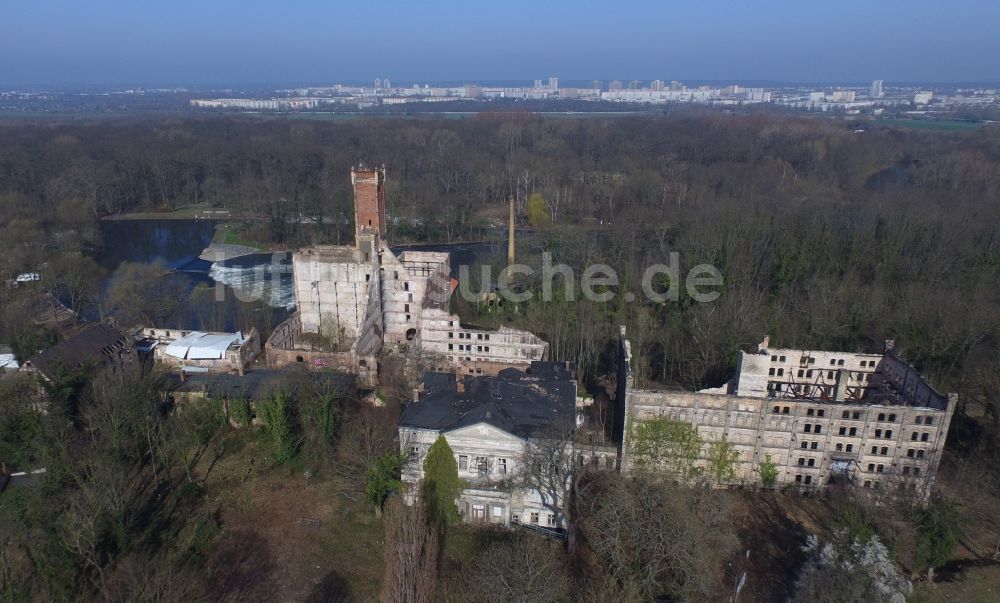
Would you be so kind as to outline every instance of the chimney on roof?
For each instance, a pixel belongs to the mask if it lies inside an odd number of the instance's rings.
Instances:
[[[894,349],[894,340],[892,339],[887,339],[884,343],[884,349],[886,352],[893,351]]]
[[[426,385],[422,380],[413,390],[412,395],[414,403],[419,400],[420,395],[426,392]]]
[[[465,391],[465,385],[464,381],[457,381],[456,384],[456,391],[459,393],[464,393]]]
[[[770,338],[769,335],[766,335],[760,344],[758,344],[758,353],[765,353],[769,346],[769,342]]]

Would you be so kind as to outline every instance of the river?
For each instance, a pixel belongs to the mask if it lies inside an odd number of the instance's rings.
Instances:
[[[215,302],[222,305],[212,314],[224,317],[225,328],[230,329],[250,312],[261,312],[260,300],[265,299],[272,310],[268,311],[266,330],[289,315],[295,308],[294,290],[291,271],[291,254],[286,252],[252,254],[221,262],[210,262],[197,258],[211,242],[217,222],[212,220],[162,219],[142,220],[108,220],[100,222],[104,248],[97,261],[112,274],[125,262],[161,262],[172,272],[163,278],[179,279],[189,291],[201,283],[215,288]],[[398,253],[405,250],[450,252],[453,274],[461,264],[471,265],[481,258],[505,253],[503,243],[477,242],[467,243],[392,246],[393,251]],[[156,325],[193,329],[207,329],[195,311],[174,317],[172,325]]]

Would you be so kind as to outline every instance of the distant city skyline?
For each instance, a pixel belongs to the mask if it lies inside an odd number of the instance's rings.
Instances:
[[[654,80],[864,84],[880,78],[888,82],[969,83],[1000,82],[1000,38],[994,30],[1000,19],[1000,3],[959,0],[949,2],[886,0],[875,3],[852,0],[819,4],[776,0],[711,2],[630,0],[537,3],[514,0],[495,6],[445,0],[409,3],[390,0],[381,4],[298,2],[291,6],[271,0],[222,0],[206,3],[184,0],[152,5],[115,0],[86,4],[57,0],[9,7],[0,23],[0,86],[198,86],[372,82],[377,77],[397,82],[433,82],[529,81],[554,76],[562,81]]]

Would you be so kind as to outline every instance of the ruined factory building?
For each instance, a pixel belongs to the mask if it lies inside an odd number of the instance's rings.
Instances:
[[[630,367],[631,347],[622,329],[619,383],[619,430],[622,437],[623,470],[665,470],[661,459],[652,458],[639,438],[650,421],[672,421],[694,426],[704,445],[695,464],[705,470],[711,443],[727,442],[738,455],[731,484],[778,486],[789,485],[809,490],[833,484],[854,485],[874,492],[926,499],[931,492],[958,395],[940,393],[896,354],[893,342],[887,341],[883,352],[873,354],[773,348],[766,337],[755,352],[739,352],[736,376],[724,387],[696,392],[634,388]],[[774,484],[766,484],[763,473],[772,473]]]
[[[358,374],[360,384],[374,385],[377,379],[378,356],[386,345],[417,350],[434,358],[437,367],[467,374],[494,374],[507,367],[526,367],[533,361],[544,359],[549,346],[531,333],[505,328],[490,331],[462,328],[458,317],[448,312],[448,301],[453,291],[449,253],[405,251],[396,255],[387,244],[384,194],[385,168],[357,168],[351,170],[355,201],[355,244],[346,246],[318,245],[301,250],[293,255],[293,274],[297,311],[276,329],[265,346],[269,366],[278,367],[294,364],[337,369]]]
[[[521,523],[555,529],[561,527],[561,519],[553,509],[553,500],[546,505],[538,492],[524,490],[512,485],[529,442],[556,432],[569,433],[575,426],[577,385],[573,373],[563,363],[533,362],[524,370],[506,369],[493,376],[456,377],[455,373],[426,373],[415,395],[415,400],[405,408],[399,423],[399,442],[407,461],[402,472],[403,481],[417,486],[423,477],[423,461],[430,446],[443,435],[456,456],[459,476],[468,484],[458,500],[459,509],[467,521],[507,525]]]
[[[120,368],[132,364],[136,359],[135,349],[131,337],[110,324],[98,323],[87,325],[78,333],[45,350],[26,362],[20,367],[20,371],[39,373],[44,379],[49,380],[60,370],[98,369],[104,367]]]
[[[242,374],[255,362],[261,350],[258,332],[253,328],[246,336],[241,332],[207,332],[153,328],[142,328],[135,333],[138,348],[144,352],[150,353],[156,361],[190,373],[197,372],[226,372]]]

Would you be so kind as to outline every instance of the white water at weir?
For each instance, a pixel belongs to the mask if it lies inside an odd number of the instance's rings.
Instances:
[[[214,281],[227,285],[239,293],[246,301],[264,299],[272,306],[293,310],[296,305],[293,283],[291,277],[291,268],[288,264],[274,263],[264,263],[246,267],[230,266],[213,263],[210,268],[208,274]]]

